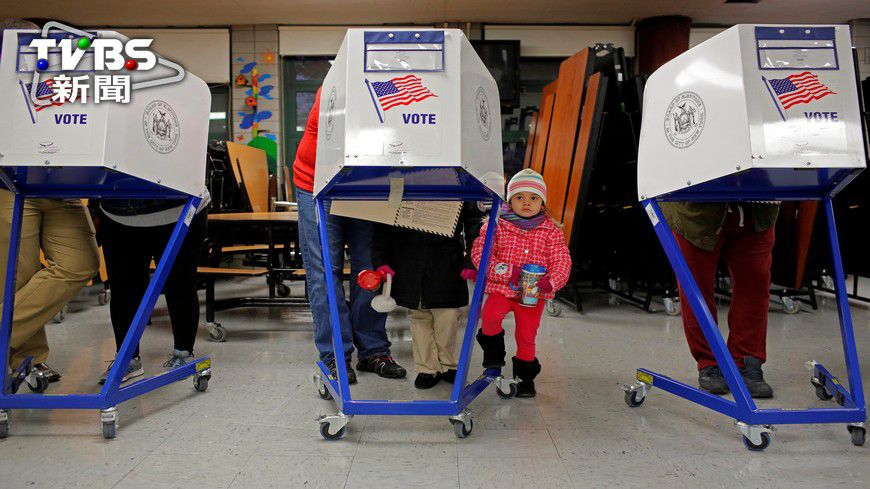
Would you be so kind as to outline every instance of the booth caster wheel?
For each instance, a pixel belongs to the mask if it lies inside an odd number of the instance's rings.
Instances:
[[[824,386],[815,386],[815,391],[817,396],[820,400],[827,401],[833,399],[833,394],[829,393]]]
[[[624,399],[627,405],[632,408],[639,407],[644,403],[645,397],[638,398],[638,392],[625,392]]]
[[[101,291],[98,295],[98,304],[102,306],[107,305],[109,302],[111,298],[111,291],[109,290],[103,290],[105,291]]]
[[[864,426],[852,425],[847,426],[849,432],[850,432],[852,444],[859,447],[865,445],[866,429]]]
[[[327,440],[336,440],[340,439],[344,436],[346,427],[349,422],[351,417],[340,412],[335,415],[323,415],[319,420],[320,426],[319,430],[322,437]]]
[[[8,437],[9,433],[9,418],[10,410],[0,410],[0,439],[4,439]]]
[[[105,439],[114,439],[116,436],[116,430],[118,422],[118,415],[117,408],[113,407],[107,409],[101,410],[100,414],[102,425],[102,434]]]
[[[345,431],[345,427],[342,427],[335,432],[334,433],[330,431],[332,425],[328,423],[321,423],[320,428],[320,433],[323,438],[327,440],[337,440],[343,438]]]
[[[321,399],[326,400],[332,400],[333,398],[332,394],[331,393],[323,382],[320,382],[320,385],[318,387],[318,394]]]
[[[453,420],[451,421],[453,425],[455,435],[461,439],[467,438],[472,432],[473,428],[473,420],[469,419],[467,422],[467,424],[462,422]]]
[[[651,384],[639,381],[632,385],[623,385],[624,395],[624,401],[629,407],[633,408],[641,406],[644,402],[647,394],[652,388]]]
[[[207,326],[208,330],[209,340],[215,342],[222,342],[226,341],[227,330],[220,323],[214,322],[216,323],[208,323]]]
[[[747,437],[743,435],[743,442],[747,449],[751,451],[763,451],[770,445],[771,439],[770,435],[767,433],[760,433],[761,441],[759,444],[756,444]]]
[[[496,392],[500,398],[505,399],[511,399],[515,397],[517,392],[517,379],[507,379],[500,376],[495,380],[496,388]]]
[[[195,374],[193,378],[193,382],[195,390],[199,392],[205,392],[208,388],[209,381],[211,376],[210,371],[209,373],[199,374]]]
[[[455,435],[461,439],[467,438],[473,432],[473,424],[472,413],[468,410],[464,410],[460,414],[448,418],[453,426]]]
[[[800,303],[794,299],[787,296],[783,296],[781,300],[782,300],[783,311],[788,314],[797,314],[801,309]]]
[[[619,305],[619,300],[617,296],[613,295],[611,295],[608,300],[608,304],[611,306],[615,306]]]
[[[35,393],[41,393],[47,390],[49,383],[48,379],[38,374],[32,370],[30,374],[29,373],[25,379],[25,381],[31,391]]]
[[[773,427],[768,425],[751,425],[741,422],[736,422],[735,424],[742,435],[744,446],[751,451],[764,451],[770,444],[773,431]]]
[[[324,400],[332,400],[333,397],[321,375],[318,368],[313,375],[313,381],[318,392],[319,397]]]
[[[665,313],[669,316],[679,316],[681,313],[680,307],[678,301],[672,298],[664,298],[663,302]]]
[[[559,317],[562,313],[562,305],[555,300],[548,300],[546,303],[546,310],[549,316],[554,317]]]

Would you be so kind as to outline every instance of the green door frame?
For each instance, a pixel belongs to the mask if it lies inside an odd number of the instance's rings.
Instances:
[[[315,92],[322,84],[323,80],[297,80],[294,65],[290,60],[299,57],[293,56],[285,56],[281,57],[282,65],[282,88],[283,112],[282,117],[284,130],[283,131],[284,159],[285,165],[291,168],[294,160],[298,143],[305,131],[298,131],[296,123],[296,93],[301,92]],[[292,175],[291,181],[287,183],[295,199],[295,187],[292,182]],[[332,57],[324,56],[323,58],[331,59]]]

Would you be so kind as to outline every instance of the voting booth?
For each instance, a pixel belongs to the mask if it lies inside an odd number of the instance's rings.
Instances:
[[[661,66],[647,81],[638,162],[638,194],[735,399],[716,396],[646,369],[637,370],[637,383],[626,388],[626,403],[639,407],[650,388],[657,387],[734,418],[748,448],[761,451],[770,444],[771,424],[846,423],[856,445],[864,444],[866,409],[832,205],[832,198],[866,166],[867,143],[861,117],[855,66],[848,26],[800,26],[736,25]],[[750,396],[704,299],[656,202],[667,201],[717,202],[819,200],[824,202],[833,259],[840,327],[848,376],[848,389],[822,365],[811,361],[812,381],[819,399],[834,399],[839,406],[828,409],[758,409]]]
[[[58,76],[99,75],[93,68],[93,53],[87,49],[75,72],[62,72],[56,59],[59,51],[49,51],[48,68],[37,69],[37,54],[30,41],[38,38],[67,39],[128,39],[113,31],[81,31],[52,23],[43,30],[5,30],[0,58],[0,106],[4,111],[0,123],[0,179],[4,187],[15,194],[0,335],[0,363],[7,364],[15,293],[15,277],[24,199],[116,198],[183,199],[184,207],[106,382],[99,394],[52,395],[16,394],[19,387],[26,383],[33,391],[43,391],[47,383],[30,367],[31,358],[9,375],[4,368],[0,376],[0,435],[7,435],[10,409],[100,409],[104,437],[114,438],[117,421],[117,404],[192,375],[197,390],[204,391],[211,374],[209,357],[121,388],[121,379],[141,337],[204,192],[205,169],[210,93],[205,82],[162,57],[149,72],[128,71],[133,90],[129,93],[129,102],[53,102],[51,84]],[[170,83],[151,83],[162,78]]]
[[[322,86],[314,193],[330,309],[334,351],[344,351],[334,288],[333,268],[326,236],[324,202],[347,200],[385,201],[383,205],[396,209],[405,201],[484,201],[493,203],[480,269],[487,268],[497,215],[504,189],[498,86],[460,29],[350,29]],[[351,415],[448,415],[458,437],[465,438],[472,430],[471,413],[464,408],[493,381],[502,395],[509,396],[516,391],[512,382],[502,377],[500,369],[490,369],[466,386],[474,332],[479,316],[486,278],[481,272],[474,291],[463,339],[457,376],[449,401],[353,400],[349,391],[344,355],[336,355],[337,379],[320,361],[314,378],[322,398],[335,400],[339,413],[321,418],[320,433],[327,439],[340,438]]]

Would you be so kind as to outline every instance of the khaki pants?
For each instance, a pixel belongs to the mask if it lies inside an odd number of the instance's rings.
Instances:
[[[448,309],[435,309],[409,310],[408,317],[410,321],[413,344],[413,354],[417,373],[423,373],[432,374],[458,368],[455,356],[456,341],[462,308],[450,308]]]
[[[10,366],[16,367],[29,355],[34,355],[34,363],[46,362],[49,350],[44,325],[98,272],[99,260],[93,225],[89,215],[80,200],[25,199],[16,280],[15,308],[10,343]],[[0,277],[5,281],[14,196],[10,191],[0,190]],[[40,248],[49,266],[43,268],[40,261]],[[0,302],[4,289],[0,286]]]

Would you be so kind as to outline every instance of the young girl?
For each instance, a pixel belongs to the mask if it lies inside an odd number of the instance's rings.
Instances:
[[[535,397],[534,380],[541,370],[541,365],[535,354],[535,339],[546,300],[555,298],[555,292],[566,284],[571,270],[571,258],[561,229],[548,217],[544,208],[546,197],[546,186],[541,175],[528,168],[516,174],[508,184],[506,203],[498,220],[487,273],[486,292],[488,296],[482,309],[482,328],[478,331],[477,339],[484,352],[483,368],[504,367],[506,353],[502,321],[511,310],[515,315],[517,352],[513,359],[513,375],[519,380],[516,397]],[[540,296],[536,306],[527,306],[519,303],[517,290],[523,266],[530,264],[545,266],[546,272],[537,282]],[[488,222],[482,227],[472,249],[472,261],[479,268]]]
[[[420,389],[429,389],[443,380],[452,384],[457,373],[456,340],[462,309],[468,305],[468,288],[466,280],[474,270],[470,258],[470,251],[482,223],[483,213],[475,203],[464,203],[454,236],[449,237],[386,225],[376,225],[372,248],[372,262],[377,271],[393,276],[391,295],[398,305],[409,309],[413,346],[412,350],[417,374],[415,386]]]

